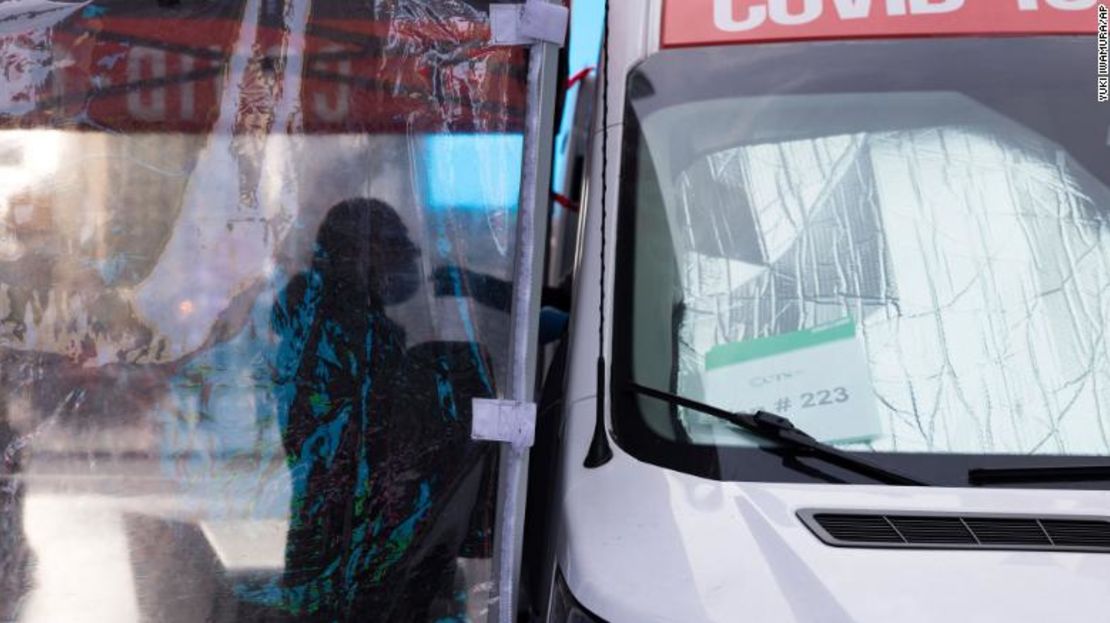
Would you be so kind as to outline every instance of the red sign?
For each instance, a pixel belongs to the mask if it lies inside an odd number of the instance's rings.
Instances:
[[[105,12],[76,12],[49,28],[0,37],[0,66],[21,73],[0,102],[0,127],[56,127],[130,132],[345,133],[442,132],[510,132],[522,129],[526,91],[526,49],[490,46],[488,24],[472,19],[414,20],[374,16],[311,14],[303,34],[292,33],[277,19],[260,19],[250,25],[232,11],[167,18],[147,10],[154,3],[134,1]],[[228,127],[215,128],[221,117]],[[224,2],[220,5],[235,8],[237,2]],[[220,114],[230,106],[233,114]]]
[[[914,36],[1021,34],[1093,34],[1097,29],[1096,0],[667,0],[664,8],[662,44],[667,47],[763,41]]]

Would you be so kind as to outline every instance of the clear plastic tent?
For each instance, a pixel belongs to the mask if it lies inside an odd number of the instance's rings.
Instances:
[[[77,3],[7,0],[0,3],[0,613],[0,621],[485,620],[492,597],[496,447],[469,442],[469,399],[504,395],[509,363],[509,302],[526,90],[527,49],[489,45],[488,2],[476,0],[110,0]]]

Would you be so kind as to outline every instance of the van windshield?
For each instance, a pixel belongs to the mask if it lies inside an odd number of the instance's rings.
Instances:
[[[1093,42],[1081,37],[1000,37],[753,45],[666,51],[648,59],[629,74],[622,165],[617,317],[632,320],[615,332],[615,375],[726,409],[781,413],[822,441],[865,452],[964,455],[1110,455],[1110,210],[1110,108],[1096,102]],[[618,399],[617,438],[632,449],[671,444],[719,450],[750,448],[761,443],[719,419],[642,397],[623,396]]]

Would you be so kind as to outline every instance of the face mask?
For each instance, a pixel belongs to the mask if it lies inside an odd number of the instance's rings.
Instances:
[[[396,267],[380,277],[380,286],[378,293],[384,306],[396,305],[405,302],[415,294],[421,285],[421,280],[416,262],[407,262],[406,264]]]

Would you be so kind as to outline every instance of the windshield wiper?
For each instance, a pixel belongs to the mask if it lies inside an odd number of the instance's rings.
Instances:
[[[732,424],[755,436],[774,442],[781,446],[806,453],[826,462],[888,484],[907,486],[929,486],[926,483],[893,471],[818,441],[800,429],[796,428],[789,419],[763,411],[752,414],[740,412],[735,413],[678,395],[630,382],[628,388],[632,392],[697,411],[720,419]]]
[[[978,468],[969,470],[968,475],[969,482],[974,485],[1013,483],[1056,482],[1082,482],[1110,480],[1110,464],[1103,465],[1054,466],[1040,467],[994,468]]]

